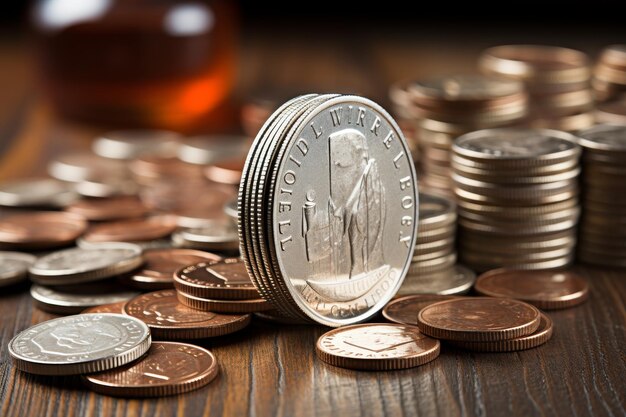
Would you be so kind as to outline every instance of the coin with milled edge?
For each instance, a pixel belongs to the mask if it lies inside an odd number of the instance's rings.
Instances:
[[[203,262],[187,266],[177,271],[174,276],[175,286],[177,290],[190,295],[203,298],[226,299],[250,299],[259,297],[258,291],[252,282],[243,261],[239,258],[226,258],[226,259],[207,262]]]
[[[180,394],[194,390],[208,384],[217,376],[219,369],[215,356],[209,351],[201,347],[183,343],[173,342],[153,342],[146,355],[134,363],[115,369],[99,373],[84,376],[83,380],[88,387],[97,392],[108,395],[127,397],[157,397]]]
[[[475,273],[462,265],[456,265],[448,269],[438,272],[430,274],[415,275],[407,276],[398,294],[402,295],[407,294],[436,294],[443,295],[462,294],[468,292],[474,284],[476,277]]]
[[[6,216],[0,220],[0,248],[17,249],[46,249],[66,246],[74,242],[87,228],[87,222],[83,217],[74,214],[58,212],[30,212]]]
[[[388,320],[395,323],[418,326],[418,321],[417,317],[419,312],[426,306],[442,301],[458,298],[458,296],[429,294],[419,294],[417,295],[409,295],[393,299],[386,305],[382,311],[382,315]]]
[[[0,251],[0,287],[11,285],[25,280],[27,276],[29,268],[35,263],[37,259],[35,256],[28,254],[16,252],[8,252]]]
[[[440,342],[421,333],[416,326],[382,323],[372,323],[348,326],[332,330],[320,336],[316,344],[316,353],[321,360],[335,366],[360,370],[374,370],[379,371],[386,370],[405,369],[425,364],[437,358],[440,351]]]
[[[34,325],[15,336],[8,344],[8,349],[16,368],[29,373],[44,375],[71,375],[98,372],[122,366],[139,358],[147,352],[151,344],[150,329],[138,319],[119,314],[82,314],[50,320]]]
[[[121,287],[116,282],[99,282],[86,285],[56,287],[46,287],[35,284],[30,289],[30,293],[35,302],[36,306],[40,309],[51,313],[64,315],[81,313],[87,308],[98,306],[100,305],[127,301],[140,294]],[[121,313],[121,311],[100,311],[103,312]]]
[[[262,298],[229,300],[223,299],[210,299],[193,296],[177,290],[177,298],[180,303],[188,307],[198,310],[220,313],[237,313],[241,314],[246,313],[260,312],[273,309],[272,304]]]
[[[0,183],[0,205],[14,207],[63,207],[71,203],[78,198],[72,184],[54,179],[48,178],[33,178]]]
[[[90,307],[82,311],[81,314],[107,313],[124,314],[124,307],[127,301],[122,301],[118,302],[99,305],[92,307]]]

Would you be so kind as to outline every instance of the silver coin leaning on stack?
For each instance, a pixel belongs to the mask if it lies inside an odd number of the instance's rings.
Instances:
[[[580,226],[579,243],[579,259],[585,262],[600,265],[619,267],[626,267],[626,126],[608,125],[598,125],[579,133],[580,143],[583,150],[583,166],[582,183],[583,187],[582,202],[583,214]]]
[[[361,322],[374,315],[397,292],[409,267],[416,237],[418,195],[414,168],[407,144],[393,119],[375,103],[361,97],[312,94],[298,97],[281,106],[262,127],[248,155],[239,191],[238,212],[241,254],[251,277],[260,294],[285,316],[336,326]]]
[[[403,118],[413,117],[416,128],[414,135],[418,144],[420,159],[419,164],[422,175],[420,185],[426,189],[451,197],[453,195],[450,177],[450,149],[455,137],[474,130],[513,125],[523,119],[527,111],[527,98],[521,82],[504,80],[478,75],[456,75],[413,82],[392,87],[391,95]]]
[[[523,269],[544,269],[563,267],[573,262],[576,239],[576,227],[580,212],[578,201],[578,183],[580,148],[575,137],[568,133],[550,130],[522,128],[509,128],[478,131],[459,137],[454,144],[452,160],[459,219],[459,249],[462,262],[478,272],[500,267],[515,267]]]
[[[402,295],[415,294],[455,294],[467,292],[472,286],[475,279],[475,274],[466,268],[455,263],[457,259],[455,241],[457,213],[456,215],[456,206],[453,202],[443,197],[426,193],[420,193],[419,219],[418,234],[411,264],[406,278],[398,294]]]
[[[593,70],[593,74],[592,85],[596,96],[596,100],[601,101],[608,101],[626,98],[626,44],[611,45],[603,49]]]

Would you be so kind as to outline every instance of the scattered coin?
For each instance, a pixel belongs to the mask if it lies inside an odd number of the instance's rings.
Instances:
[[[121,302],[125,302],[138,295],[138,293],[121,287],[116,282],[106,282],[90,283],[89,285],[54,287],[47,287],[35,284],[30,289],[30,293],[35,302],[35,305],[40,309],[55,314],[60,314],[64,315],[81,313],[87,308],[113,303]],[[99,311],[103,312],[122,313],[119,311]]]
[[[378,371],[387,370],[404,369],[426,364],[439,356],[440,348],[439,341],[422,334],[418,328],[413,326],[394,324],[373,323],[369,324],[352,325],[332,330],[322,335],[318,340],[316,346],[317,355],[321,360],[334,366],[362,370],[374,370]]]
[[[85,309],[80,313],[84,314],[107,313],[124,314],[124,307],[127,301],[120,301],[120,302],[98,305]]]
[[[130,160],[141,157],[148,156],[162,156],[166,157],[175,155],[178,149],[179,143],[182,139],[180,135],[174,132],[161,130],[125,130],[119,131],[108,132],[98,137],[93,143],[92,148],[95,154],[103,157],[115,159]]]
[[[80,215],[90,221],[107,221],[136,218],[145,216],[148,212],[148,209],[137,197],[125,196],[91,199],[82,199],[66,207],[65,211]]]
[[[205,169],[205,174],[208,179],[217,183],[232,185],[239,185],[245,161],[245,158],[241,157],[237,157],[237,158],[219,161],[209,166]]]
[[[195,228],[184,228],[180,229],[172,235],[172,240],[175,246],[189,248],[211,251],[224,252],[236,252],[239,248],[239,238],[237,233],[237,229],[233,226],[232,222],[227,219],[215,219],[206,222],[204,226]]]
[[[72,185],[66,182],[61,181],[49,178],[33,178],[9,182],[3,182],[0,186],[0,205],[12,207],[63,207],[77,199],[78,197]]]
[[[266,300],[259,297],[252,299],[238,299],[234,300],[216,299],[210,299],[197,297],[177,291],[178,301],[188,307],[198,310],[221,313],[240,313],[238,314],[259,312],[273,309],[272,305]]]
[[[0,219],[0,248],[15,249],[48,249],[66,246],[71,244],[87,229],[87,223],[83,217],[68,213],[56,212],[31,212],[11,215]]]
[[[128,166],[135,180],[142,185],[149,185],[159,181],[166,181],[174,179],[185,180],[199,180],[203,178],[202,167],[184,162],[175,157],[146,156],[132,160]]]
[[[88,242],[135,242],[148,241],[165,238],[170,235],[177,227],[177,220],[175,216],[169,215],[157,215],[143,219],[136,219],[102,223],[90,227],[84,235],[82,239]]]
[[[0,287],[12,285],[25,280],[27,276],[29,267],[35,263],[37,259],[35,256],[23,253],[0,251]]]
[[[592,84],[598,101],[609,101],[623,98],[626,91],[626,48],[624,44],[609,45],[602,51],[594,68]],[[599,122],[609,122],[599,120]]]
[[[418,325],[418,321],[417,317],[419,312],[426,306],[442,301],[457,298],[459,296],[426,294],[421,294],[419,295],[409,295],[393,299],[386,305],[382,311],[383,316],[389,321],[400,324],[406,324],[416,326]]]
[[[245,155],[247,143],[246,137],[236,136],[197,136],[185,140],[181,145],[178,151],[178,158],[183,161],[189,163],[203,165],[211,165],[226,160],[230,159],[235,155]]]
[[[475,273],[462,265],[456,265],[445,270],[429,274],[419,275],[408,275],[398,293],[398,295],[418,294],[436,294],[445,295],[462,294],[468,292],[474,284],[476,277]]]
[[[225,258],[227,259],[217,260],[210,262],[203,262],[187,266],[177,271],[174,276],[174,284],[177,290],[184,293],[195,297],[232,300],[239,299],[250,299],[259,298],[258,291],[252,282],[243,261],[239,258]]]
[[[110,178],[121,179],[128,178],[128,168],[125,162],[101,157],[90,153],[68,153],[58,157],[48,165],[48,173],[54,178],[64,181],[72,182],[76,183],[95,179]]]
[[[82,314],[49,320],[35,325],[19,333],[9,342],[8,349],[17,369],[29,373],[45,375],[75,375],[103,371],[129,363],[139,358],[147,352],[151,344],[150,330],[141,320],[119,314]]]

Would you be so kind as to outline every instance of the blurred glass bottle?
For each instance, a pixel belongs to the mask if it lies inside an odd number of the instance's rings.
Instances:
[[[237,19],[233,2],[228,0],[181,1],[171,0],[40,0],[34,6],[33,19],[37,34],[40,67],[45,89],[56,110],[63,115],[82,120],[133,126],[157,127],[188,131],[198,124],[220,120],[215,115],[225,103],[234,83],[237,52]]]

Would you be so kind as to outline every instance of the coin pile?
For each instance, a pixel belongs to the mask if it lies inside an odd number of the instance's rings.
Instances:
[[[594,96],[591,87],[591,70],[589,60],[584,53],[567,48],[538,45],[504,45],[486,49],[479,58],[479,66],[485,74],[513,80],[523,81],[529,95],[529,112],[525,124],[531,127],[562,130],[571,132],[589,127],[594,124]]]
[[[623,98],[626,91],[626,44],[617,44],[608,46],[603,49],[593,70],[593,76],[592,85],[596,96],[596,100],[603,101],[608,101]]]
[[[419,184],[428,189],[449,196],[453,196],[450,175],[450,149],[454,140],[457,136],[476,130],[517,124],[527,113],[527,97],[520,82],[478,75],[457,75],[395,85],[391,92],[391,97],[397,112],[408,126],[411,119],[416,129],[415,136],[419,145],[420,167],[422,174]]]
[[[578,259],[593,264],[626,268],[626,126],[610,125],[598,125],[579,133],[583,154],[582,160],[583,166],[582,182],[583,188],[582,200],[583,214],[580,226]]]
[[[613,124],[626,125],[626,98],[622,98],[621,100],[612,101],[608,102],[598,103],[596,107],[595,117],[597,124]]]
[[[520,128],[506,128],[477,131],[459,137],[454,144],[452,161],[459,220],[459,252],[462,262],[478,272],[505,266],[526,269],[546,269],[563,267],[573,262],[576,239],[576,228],[580,211],[578,204],[578,181],[580,148],[575,137],[568,133],[551,130]]]
[[[264,299],[268,300],[282,315],[293,319],[313,321],[334,327],[363,321],[375,314],[397,292],[410,264],[416,237],[418,196],[413,162],[401,132],[391,117],[375,103],[361,97],[312,94],[298,97],[281,106],[263,126],[249,152],[240,186],[238,206],[239,216],[240,250],[250,276]]]

